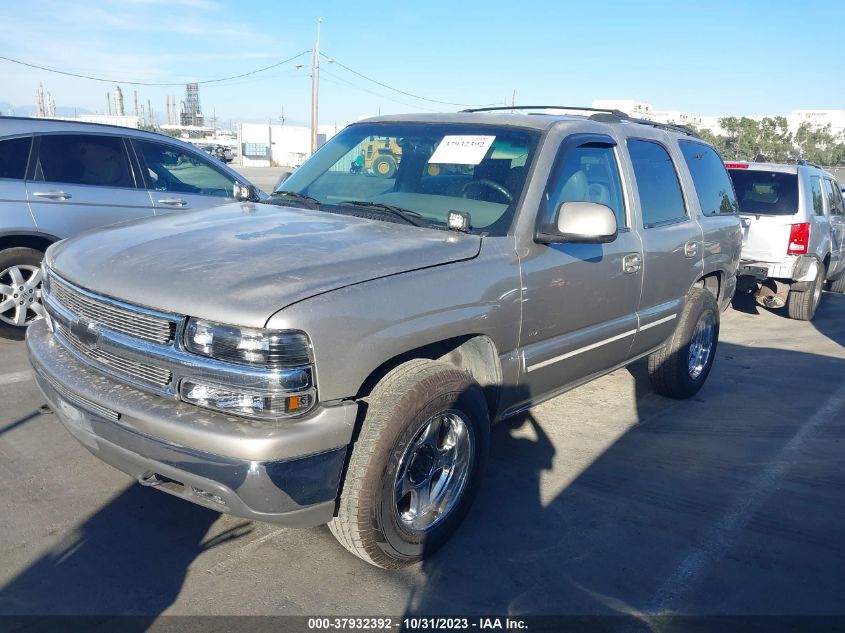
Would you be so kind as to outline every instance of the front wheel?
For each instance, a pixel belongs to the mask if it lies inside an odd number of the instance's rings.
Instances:
[[[662,395],[677,399],[683,399],[691,397],[699,391],[709,375],[715,356],[719,333],[719,309],[714,296],[710,291],[695,287],[688,296],[674,332],[661,349],[650,355],[648,359],[648,369],[649,377],[656,392]]]
[[[397,164],[394,158],[388,155],[382,155],[375,159],[372,164],[372,172],[379,177],[392,178],[397,170]]]
[[[368,401],[368,407],[362,430],[353,448],[336,517],[328,526],[343,547],[368,562],[384,569],[393,569],[416,562],[432,553],[443,544],[460,524],[473,500],[488,453],[490,433],[490,421],[482,390],[469,374],[446,363],[428,360],[413,360],[401,365],[387,374],[377,385]]]
[[[44,310],[41,304],[41,261],[44,254],[34,249],[22,247],[14,247],[0,251],[0,338],[20,340],[24,337],[27,326],[44,315]]]

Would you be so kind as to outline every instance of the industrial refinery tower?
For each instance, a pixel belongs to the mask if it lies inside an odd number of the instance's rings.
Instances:
[[[56,108],[55,103],[49,91],[45,90],[42,83],[41,82],[36,90],[36,111],[35,116],[40,118],[51,117],[55,117],[56,113]]]
[[[185,100],[182,104],[180,125],[187,126],[203,126],[203,116],[201,112],[199,93],[199,88],[197,83],[188,83],[186,86],[186,96]]]

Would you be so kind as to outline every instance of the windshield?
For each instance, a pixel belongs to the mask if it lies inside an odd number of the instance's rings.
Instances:
[[[376,123],[350,126],[331,139],[310,159],[279,186],[278,192],[287,200],[295,199],[293,195],[306,196],[320,204],[323,210],[353,214],[393,221],[403,221],[397,210],[424,227],[446,228],[450,210],[470,214],[470,232],[504,235],[509,228],[515,208],[524,188],[527,172],[539,135],[535,132],[490,125],[460,125],[425,123]]]
[[[733,182],[739,204],[740,213],[755,215],[791,215],[796,213],[798,209],[798,184],[797,175],[788,173],[746,169],[729,169],[729,173]]]

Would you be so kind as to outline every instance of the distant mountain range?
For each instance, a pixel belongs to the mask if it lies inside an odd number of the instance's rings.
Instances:
[[[34,115],[37,109],[35,105],[14,106],[6,102],[0,102],[0,115],[7,116],[30,116]],[[77,107],[69,107],[57,106],[56,113],[59,116],[71,116],[85,114],[93,114],[93,112],[85,108]]]

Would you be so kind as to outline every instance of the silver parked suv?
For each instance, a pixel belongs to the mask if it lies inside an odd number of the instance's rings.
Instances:
[[[734,293],[742,235],[734,195],[724,164],[713,148],[685,129],[629,119],[623,112],[586,110],[586,115],[483,111],[368,119],[345,128],[288,178],[268,203],[246,203],[110,228],[62,242],[48,249],[44,264],[47,319],[28,328],[27,345],[39,386],[66,428],[94,454],[145,484],[222,512],[297,527],[326,523],[345,548],[375,565],[390,568],[414,562],[435,550],[459,524],[472,502],[487,456],[491,423],[517,414],[548,398],[645,356],[655,390],[672,398],[689,398],[703,386],[716,356],[720,315]],[[397,170],[388,176],[349,168],[374,139],[396,148]]]
[[[739,273],[742,290],[756,291],[757,300],[764,306],[776,308],[785,306],[792,319],[811,320],[821,299],[826,279],[833,292],[845,293],[845,212],[839,187],[832,175],[817,166],[805,163],[789,165],[765,163],[729,162],[727,166],[738,198],[743,228],[742,265]]]
[[[0,117],[0,337],[23,338],[25,327],[43,314],[40,302],[40,264],[44,251],[50,244],[88,229],[125,220],[217,205],[234,201],[237,194],[249,183],[231,169],[188,144],[165,135],[121,127],[47,119]]]

